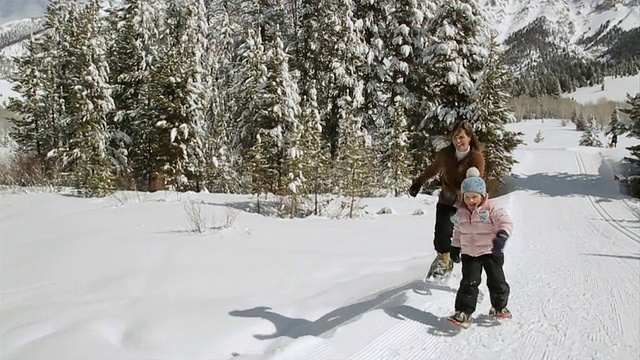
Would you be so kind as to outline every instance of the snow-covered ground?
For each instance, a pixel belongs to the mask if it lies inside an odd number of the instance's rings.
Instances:
[[[604,91],[602,88],[602,84],[594,85],[596,86],[577,88],[573,93],[565,93],[561,95],[562,97],[572,99],[581,104],[596,103],[602,99],[620,102],[625,102],[627,99],[627,94],[633,96],[638,93],[640,93],[640,73],[636,74],[638,75],[622,77],[604,77]]]
[[[636,359],[640,351],[640,282],[640,204],[620,194],[612,168],[627,153],[624,147],[639,141],[621,137],[618,149],[577,147],[580,133],[553,120],[509,124],[510,128],[524,132],[527,145],[518,149],[511,192],[496,199],[509,210],[515,222],[515,231],[507,246],[505,272],[512,289],[510,306],[515,318],[495,325],[485,316],[490,306],[487,295],[479,305],[473,327],[459,332],[442,319],[452,311],[461,267],[456,266],[454,279],[442,286],[426,285],[420,280],[435,255],[432,245],[435,199],[431,196],[368,199],[362,200],[371,214],[353,220],[324,218],[282,219],[247,212],[252,197],[220,194],[124,193],[105,199],[81,199],[54,193],[9,190],[1,193],[0,210],[0,350],[2,359],[232,359],[595,359]],[[185,207],[190,199],[201,203],[211,230],[201,236],[186,232]],[[375,215],[383,206],[394,210],[394,214]],[[537,144],[532,140],[539,129],[545,140]],[[412,215],[416,209],[424,209],[426,215]]]

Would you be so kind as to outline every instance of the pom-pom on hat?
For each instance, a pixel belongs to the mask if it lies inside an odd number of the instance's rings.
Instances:
[[[480,177],[480,171],[475,167],[472,167],[467,170],[466,175],[466,179],[462,182],[461,187],[461,192],[463,195],[468,192],[473,192],[481,194],[485,198],[487,194],[485,181]]]
[[[466,172],[466,176],[467,178],[472,177],[480,177],[480,171],[475,167],[470,167]]]

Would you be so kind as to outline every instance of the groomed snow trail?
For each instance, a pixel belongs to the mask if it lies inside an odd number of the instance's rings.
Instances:
[[[490,306],[488,295],[478,306],[473,327],[461,331],[449,325],[443,318],[451,312],[459,280],[460,266],[455,267],[456,278],[447,285],[406,291],[352,322],[319,337],[307,337],[275,343],[265,356],[270,359],[436,359],[484,358],[499,359],[636,359],[639,351],[640,286],[638,282],[640,271],[640,225],[638,204],[620,195],[611,166],[602,158],[601,149],[558,146],[525,146],[518,149],[516,155],[520,162],[513,169],[515,190],[497,200],[510,211],[515,223],[514,233],[506,248],[505,272],[511,287],[510,308],[514,314],[513,319],[496,324],[486,316]],[[570,130],[562,127],[548,130],[562,132]],[[481,291],[488,291],[483,283]]]

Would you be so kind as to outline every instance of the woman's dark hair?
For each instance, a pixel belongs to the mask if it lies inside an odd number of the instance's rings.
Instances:
[[[454,125],[450,134],[449,139],[452,140],[458,133],[463,132],[470,137],[470,147],[475,150],[479,151],[482,150],[482,145],[477,138],[473,129],[472,125],[467,121],[461,121],[454,124]]]

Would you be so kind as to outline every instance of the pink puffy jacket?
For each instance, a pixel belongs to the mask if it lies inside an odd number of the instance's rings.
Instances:
[[[463,201],[457,204],[457,213],[452,216],[451,220],[454,225],[454,229],[452,241],[452,246],[461,247],[461,254],[464,254],[475,257],[492,253],[493,244],[493,240],[499,230],[504,230],[511,236],[513,225],[512,220],[503,208],[486,198],[485,201],[472,212],[468,208]]]

